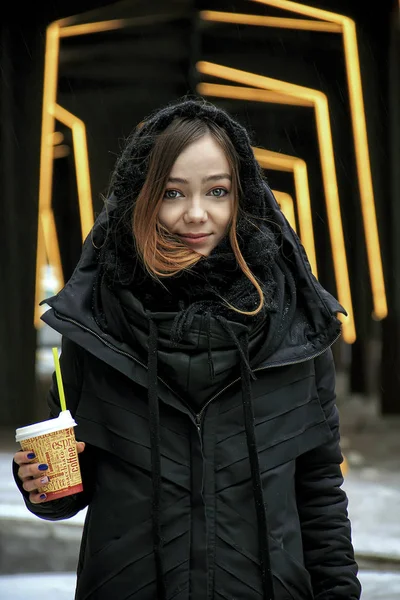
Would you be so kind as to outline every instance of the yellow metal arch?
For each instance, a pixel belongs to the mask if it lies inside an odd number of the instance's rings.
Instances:
[[[288,0],[252,0],[255,2],[308,17],[304,19],[285,17],[274,17],[214,11],[202,11],[201,16],[203,20],[216,22],[291,29],[321,32],[338,33],[342,35],[349,95],[358,180],[364,229],[371,283],[374,311],[374,318],[381,319],[387,315],[387,304],[380,244],[377,223],[368,145],[365,111],[364,107],[356,28],[355,22],[346,16]]]
[[[295,215],[294,204],[292,196],[288,193],[276,190],[272,190],[273,193],[281,209],[293,230],[297,233],[296,220]]]
[[[305,161],[300,158],[271,151],[259,148],[253,148],[254,154],[261,167],[268,169],[292,172],[294,177],[300,228],[300,236],[307,253],[313,273],[317,278],[317,266],[313,230],[311,212],[309,189],[307,167]],[[284,200],[287,202],[287,195]]]
[[[352,19],[343,15],[288,0],[253,0],[254,2],[317,19],[326,25],[338,27],[342,35],[349,95],[352,126],[362,213],[369,269],[370,273],[374,311],[374,318],[379,320],[385,318],[388,313],[380,243],[378,231],[371,170],[365,112],[362,88],[361,70],[359,58],[356,25]]]
[[[74,16],[50,23],[46,32],[46,43],[42,116],[38,221],[36,264],[36,277],[34,321],[36,327],[42,327],[40,302],[42,298],[42,280],[43,268],[47,261],[53,266],[60,288],[63,284],[63,278],[58,241],[51,202],[52,195],[55,125],[56,119],[71,128],[72,132],[81,224],[82,241],[86,236],[93,223],[93,207],[90,182],[90,176],[86,134],[86,128],[84,122],[57,103],[57,93],[60,39],[74,36],[91,34],[120,29],[130,26],[139,26],[149,22],[148,17],[142,17],[77,24]],[[168,16],[160,19],[169,20]]]
[[[314,275],[317,277],[317,264],[314,237],[308,179],[306,162],[299,158],[257,148],[255,151],[258,162],[265,168],[289,171],[293,171],[298,206],[300,229],[300,236],[307,252]],[[290,97],[273,91],[250,88],[246,87],[204,83],[199,83],[196,90],[203,96],[209,96],[247,100],[271,103],[296,104],[302,106],[312,106],[312,103],[300,98]]]
[[[203,74],[270,91],[277,92],[279,96],[288,95],[292,100],[292,104],[294,98],[307,102],[306,106],[313,106],[315,113],[325,196],[332,253],[339,302],[345,307],[349,317],[339,316],[343,323],[343,336],[346,342],[353,343],[356,338],[353,310],[343,231],[338,190],[328,103],[326,95],[319,91],[313,89],[249,72],[228,67],[218,64],[202,61],[198,61],[197,66],[198,71]]]

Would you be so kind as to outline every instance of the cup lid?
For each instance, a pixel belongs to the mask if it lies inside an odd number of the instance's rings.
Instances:
[[[65,410],[60,412],[58,416],[47,420],[16,429],[16,433],[15,437],[16,443],[33,437],[50,433],[78,425],[73,418],[69,410]]]

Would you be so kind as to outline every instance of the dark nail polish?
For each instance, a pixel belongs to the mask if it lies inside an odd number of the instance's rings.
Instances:
[[[43,493],[43,494],[40,495],[40,499],[42,499],[42,500],[46,499],[47,495]]]
[[[39,464],[38,467],[39,470],[44,471],[48,469],[48,465],[46,464]]]
[[[33,452],[29,452],[31,453],[28,453],[27,458],[30,460],[35,458],[36,456]]]

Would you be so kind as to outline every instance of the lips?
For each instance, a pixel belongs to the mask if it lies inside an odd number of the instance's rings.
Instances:
[[[207,237],[212,234],[208,233],[195,233],[197,234],[191,233],[187,233],[189,234],[179,234],[180,237],[187,239],[194,239],[192,240],[201,239]]]
[[[198,247],[207,242],[208,237],[210,237],[211,233],[188,233],[186,234],[178,234],[179,236],[185,244],[190,245],[188,246]]]

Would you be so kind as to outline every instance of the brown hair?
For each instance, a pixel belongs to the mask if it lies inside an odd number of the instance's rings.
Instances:
[[[176,160],[185,147],[209,133],[221,147],[225,154],[232,170],[232,186],[234,199],[233,214],[229,231],[229,236],[232,249],[239,265],[245,275],[255,287],[260,297],[260,304],[254,311],[244,312],[228,304],[235,311],[252,316],[258,314],[263,307],[264,299],[262,289],[247,264],[240,250],[236,234],[239,210],[240,210],[239,199],[241,190],[239,175],[239,158],[232,142],[226,132],[212,121],[205,121],[198,119],[177,118],[158,136],[150,155],[148,170],[145,181],[135,203],[133,214],[133,233],[137,251],[150,275],[156,278],[169,277],[189,268],[201,259],[201,255],[191,250],[159,223],[158,218],[159,209],[163,198],[169,175]]]

